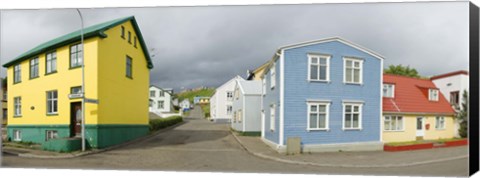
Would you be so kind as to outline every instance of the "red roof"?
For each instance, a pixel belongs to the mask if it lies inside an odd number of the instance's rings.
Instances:
[[[448,73],[437,75],[430,78],[432,80],[443,78],[457,75],[468,75],[468,71],[462,70],[458,71],[456,71]]]
[[[383,83],[394,84],[394,98],[383,97],[383,112],[410,113],[424,113],[447,114],[454,114],[454,111],[449,103],[440,91],[438,92],[439,96],[438,101],[429,101],[428,96],[428,89],[438,89],[431,80],[421,79],[408,77],[389,74],[383,74]]]

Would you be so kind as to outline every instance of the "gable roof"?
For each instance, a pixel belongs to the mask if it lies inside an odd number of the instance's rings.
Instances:
[[[430,78],[430,80],[434,80],[442,78],[444,78],[457,75],[468,75],[468,71],[464,70],[458,70],[460,71],[456,71],[447,73],[434,76]]]
[[[431,80],[414,78],[408,77],[389,74],[383,74],[383,83],[394,84],[394,98],[383,97],[383,112],[394,113],[413,113],[436,114],[443,114],[452,115],[455,113],[450,104],[445,98],[441,92],[438,92],[439,96],[437,101],[429,101],[428,96],[428,89],[438,89],[435,85]]]
[[[104,32],[111,28],[127,21],[131,21],[133,27],[137,35],[146,59],[147,59],[147,67],[150,69],[154,68],[144,40],[134,16],[130,16],[101,23],[87,27],[83,29],[84,39],[98,36],[102,38],[106,38],[107,36]],[[9,67],[17,63],[40,54],[57,48],[63,46],[76,42],[81,41],[81,30],[78,30],[56,38],[41,44],[26,52],[17,57],[10,61],[4,64],[3,67]]]
[[[261,95],[262,93],[262,85],[261,81],[256,80],[252,80],[250,81],[237,81],[237,86],[239,86],[241,92],[245,95]]]
[[[255,74],[264,69],[268,66],[269,62],[268,60],[267,62],[266,62],[258,67],[252,71],[251,71],[247,77],[247,80],[252,80],[255,76]]]
[[[162,88],[161,88],[155,85],[150,85],[149,89],[150,88],[152,88],[152,87],[167,93],[171,95],[173,95],[173,90],[170,88],[164,88],[166,89]]]

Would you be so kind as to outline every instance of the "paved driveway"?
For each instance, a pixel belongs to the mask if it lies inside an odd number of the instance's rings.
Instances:
[[[368,168],[345,168],[305,166],[283,163],[256,157],[250,154],[243,149],[229,132],[229,126],[222,124],[214,124],[204,119],[197,118],[201,113],[200,108],[196,108],[191,113],[190,118],[186,118],[184,124],[180,125],[175,128],[159,134],[147,140],[117,149],[101,153],[70,159],[41,159],[25,158],[6,155],[3,161],[3,166],[8,167],[65,168],[96,169],[113,169],[146,170],[213,172],[246,172],[269,173],[303,173],[326,174],[350,174],[373,175],[426,175],[449,176],[467,176],[467,159],[461,159],[438,163],[409,167],[376,169]]]

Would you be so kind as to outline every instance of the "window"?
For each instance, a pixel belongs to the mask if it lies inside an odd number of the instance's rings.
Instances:
[[[72,87],[70,93],[73,94],[81,94],[82,92],[82,87],[80,86],[76,86],[78,87]]]
[[[151,90],[153,91],[150,91],[150,97],[155,97],[155,91]]]
[[[7,119],[7,115],[8,117],[7,113],[8,115],[7,109],[3,109],[3,113],[2,111],[3,116],[2,114],[3,119]]]
[[[392,84],[383,84],[383,97],[393,98],[394,96],[394,85]]]
[[[459,104],[459,91],[452,91],[454,92],[450,92],[450,104],[453,105],[458,106]]]
[[[45,73],[48,74],[53,73],[57,71],[57,59],[56,52],[51,52],[46,54],[46,69]]]
[[[231,115],[232,113],[233,108],[232,107],[231,105],[227,105],[227,115]]]
[[[47,114],[57,114],[58,112],[58,94],[56,90],[54,91],[48,91],[47,94]]]
[[[308,123],[307,130],[317,130],[328,129],[329,111],[329,104],[327,103],[309,102],[308,104],[307,102],[308,110]]]
[[[236,123],[237,118],[237,114],[236,110],[233,114],[233,123]]]
[[[3,90],[3,100],[6,101],[7,99],[7,93],[9,93],[5,90]]]
[[[149,102],[149,107],[153,107],[152,106],[153,101],[151,99]]]
[[[439,130],[445,129],[445,118],[442,116],[438,116],[436,118],[435,127],[438,131]]]
[[[273,131],[275,130],[275,105],[271,105],[270,108],[270,130]]]
[[[131,33],[132,32],[128,31],[128,43],[132,44],[131,43]]]
[[[137,37],[135,35],[134,40],[134,47],[137,48]]]
[[[344,103],[344,129],[361,129],[361,116],[362,104]]]
[[[80,67],[82,64],[83,56],[83,52],[82,54],[83,49],[82,44],[75,44],[77,45],[72,45],[70,48],[70,68]]]
[[[311,55],[308,56],[309,62],[308,60],[309,66],[309,71],[308,69],[309,75],[308,73],[309,79],[309,80],[314,81],[328,81],[329,79],[329,56]]]
[[[39,77],[39,59],[40,58],[36,57],[30,60],[30,79],[36,78]]]
[[[159,97],[164,97],[164,91],[159,91]]]
[[[387,131],[403,131],[403,117],[401,116],[384,116],[384,130]]]
[[[21,69],[20,64],[18,64],[14,66],[14,83],[20,83],[21,81]]]
[[[262,88],[263,86],[262,90],[262,94],[265,95],[266,95],[266,81],[265,77],[263,78],[262,79]]]
[[[58,132],[55,130],[46,130],[46,136],[45,141],[49,141],[47,140],[58,138]]]
[[[237,119],[240,124],[242,121],[242,111],[240,108],[237,113],[239,113],[237,115],[238,119]]]
[[[429,100],[432,101],[438,101],[438,90],[436,89],[429,89]]]
[[[345,65],[344,69],[345,73],[344,78],[344,82],[347,83],[361,84],[362,82],[362,68],[363,60],[360,59],[344,58],[344,65]]]
[[[14,97],[14,116],[20,116],[22,115],[21,110],[21,97]]]
[[[159,101],[157,102],[158,104],[158,109],[164,109],[164,101]]]
[[[125,27],[123,26],[121,26],[121,37],[125,39]]]
[[[228,101],[232,101],[233,99],[233,93],[230,91],[228,91],[226,92],[227,98]]]
[[[21,131],[19,130],[13,130],[14,133],[13,138],[14,141],[21,141]]]
[[[271,83],[270,87],[273,89],[275,87],[276,81],[275,63],[274,63],[270,70],[271,74],[270,79],[270,85]]]
[[[132,58],[131,58],[128,56],[126,56],[126,75],[128,78],[132,78]]]
[[[236,88],[235,91],[235,99],[238,100],[239,98],[239,88]]]

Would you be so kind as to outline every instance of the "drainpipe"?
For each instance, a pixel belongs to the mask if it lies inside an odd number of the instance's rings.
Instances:
[[[81,89],[82,95],[82,103],[81,130],[82,150],[83,151],[85,151],[86,147],[85,132],[85,77],[84,70],[85,64],[84,66],[85,61],[85,57],[84,52],[85,48],[84,47],[84,34],[83,30],[84,28],[84,24],[83,17],[79,9],[76,9],[80,17],[81,23],[81,36],[82,56],[82,91]]]

